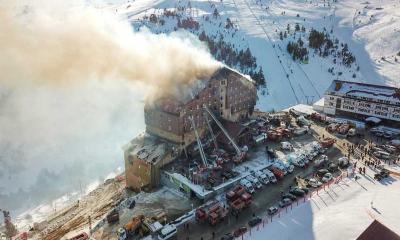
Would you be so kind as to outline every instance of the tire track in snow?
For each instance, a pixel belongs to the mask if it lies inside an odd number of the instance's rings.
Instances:
[[[273,50],[276,56],[279,60],[279,64],[281,65],[283,71],[285,72],[286,76],[285,76],[288,81],[290,87],[293,93],[297,103],[300,103],[299,98],[296,93],[294,89],[293,85],[289,77],[288,71],[287,71],[279,58],[279,54],[277,52],[275,47],[273,47]],[[260,26],[261,29],[264,33],[268,39],[270,44],[272,44],[272,40],[263,26],[257,16],[256,16],[246,0],[243,0],[243,1],[249,10],[252,16],[253,16],[257,23],[256,25]],[[239,8],[236,2],[236,0],[232,0],[238,11],[239,9]]]
[[[308,75],[297,61],[294,61],[287,56],[286,54],[282,53],[289,61],[294,63],[299,70],[305,77],[305,78],[309,83],[315,92],[318,96],[320,99],[321,97],[321,95],[317,89],[316,90],[315,84],[310,78]],[[281,27],[280,29],[281,24],[280,24],[278,19],[274,20],[276,21],[272,21],[272,24],[277,26],[278,30],[282,32]],[[269,12],[269,10],[266,10],[267,13],[270,17],[271,15]],[[264,10],[260,6],[256,3],[257,6],[262,10]],[[302,89],[301,90],[304,94],[304,90]],[[283,51],[282,49],[281,51]]]

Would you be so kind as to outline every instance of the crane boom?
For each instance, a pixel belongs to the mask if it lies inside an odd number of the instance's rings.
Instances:
[[[232,144],[235,149],[237,156],[240,156],[242,152],[241,151],[237,144],[235,142],[229,135],[228,133],[219,121],[214,115],[207,107],[208,106],[204,106],[204,107],[207,112],[213,119],[229,140]]]
[[[192,116],[189,116],[189,119],[191,123],[194,130],[197,142],[198,145],[201,158],[204,165],[206,167],[208,166],[206,157],[203,149],[202,144],[199,137],[197,130],[195,126],[195,124]]]
[[[206,119],[207,124],[210,131],[211,136],[214,143],[215,149],[218,149],[218,146],[216,138],[212,128],[210,124],[209,117],[208,119],[207,114],[204,114],[204,115]]]

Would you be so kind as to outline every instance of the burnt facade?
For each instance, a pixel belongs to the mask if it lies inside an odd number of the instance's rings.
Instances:
[[[184,100],[172,96],[160,98],[150,104],[146,104],[145,109],[145,120],[147,132],[177,144],[185,146],[193,142],[195,138],[189,117],[193,117],[197,130],[201,135],[207,126],[204,105],[213,112],[215,116],[234,122],[238,122],[245,119],[252,114],[257,98],[256,88],[252,80],[233,70],[225,67],[219,69],[207,80],[201,81],[202,85],[198,91],[190,97]]]

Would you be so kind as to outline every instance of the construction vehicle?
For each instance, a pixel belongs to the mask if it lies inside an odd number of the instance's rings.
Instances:
[[[335,139],[331,138],[327,137],[329,138],[324,138],[324,139],[320,141],[320,143],[323,148],[328,148],[332,146],[336,141]]]
[[[144,217],[143,215],[139,215],[134,217],[126,224],[125,224],[123,228],[118,229],[118,240],[124,240],[132,236],[133,236],[139,232],[139,228],[142,224]]]
[[[246,191],[244,187],[240,185],[238,185],[226,193],[226,196],[227,202],[231,208],[233,214],[237,214],[243,209],[251,204],[252,200],[252,196],[248,193]]]
[[[228,210],[223,207],[220,202],[217,202],[209,208],[207,210],[205,207],[199,208],[196,211],[195,215],[196,221],[201,222],[208,220],[209,224],[213,226],[217,224],[218,222],[223,221],[228,213]]]
[[[212,118],[231,143],[235,150],[236,154],[233,158],[233,162],[236,163],[241,163],[244,159],[248,150],[247,146],[244,146],[241,150],[239,147],[236,143],[228,133],[221,123],[219,121],[209,109],[204,104],[204,108],[206,111]]]

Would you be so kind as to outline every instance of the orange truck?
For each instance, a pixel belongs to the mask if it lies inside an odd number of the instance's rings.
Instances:
[[[240,185],[237,185],[226,193],[226,196],[227,202],[233,211],[234,214],[237,214],[246,207],[247,207],[251,204],[252,200],[252,195],[247,192],[246,191],[244,187]]]
[[[196,221],[201,222],[205,222],[206,220],[208,221],[210,225],[215,225],[219,222],[224,220],[228,212],[228,210],[223,207],[220,202],[217,202],[209,208],[208,209],[204,207],[199,208],[196,210],[195,217]]]

